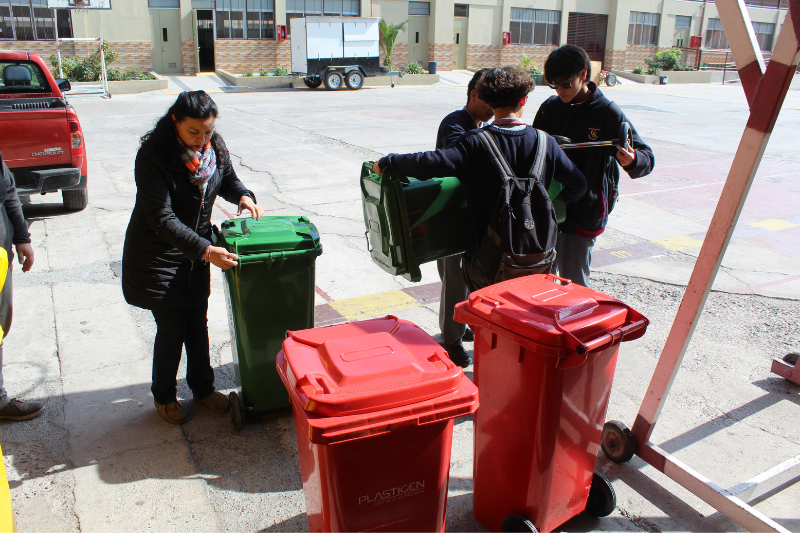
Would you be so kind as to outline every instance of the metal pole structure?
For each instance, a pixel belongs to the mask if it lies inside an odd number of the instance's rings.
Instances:
[[[103,16],[104,10],[100,10],[101,15],[100,20],[100,44],[101,66],[101,71],[103,90],[105,95],[110,98],[111,96],[108,87],[106,64],[104,52],[103,22]]]
[[[743,0],[715,0],[733,55],[750,109],[750,115],[702,247],[676,316],[632,429],[636,444],[636,453],[644,460],[742,526],[751,531],[787,531],[783,527],[735,497],[733,492],[724,490],[649,441],[696,327],[756,173],[774,125],[797,67],[800,48],[797,33],[800,29],[800,0],[789,0],[789,14],[781,31],[770,63],[766,68]]]

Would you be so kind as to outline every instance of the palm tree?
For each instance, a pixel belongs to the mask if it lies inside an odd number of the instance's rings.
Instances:
[[[392,57],[393,51],[397,38],[404,28],[408,21],[409,20],[396,24],[388,24],[384,19],[380,19],[379,23],[380,33],[381,34],[380,45],[384,53],[384,65],[391,69],[392,65]]]

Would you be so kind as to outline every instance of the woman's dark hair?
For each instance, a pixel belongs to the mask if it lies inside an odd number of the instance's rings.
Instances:
[[[591,63],[587,54],[584,49],[578,46],[570,44],[565,44],[550,53],[544,65],[544,75],[547,82],[564,81],[579,75],[583,68],[587,70],[586,82],[591,79]]]
[[[479,98],[493,108],[516,107],[523,98],[534,89],[535,84],[530,74],[512,67],[504,67],[487,69],[479,80],[476,87]]]
[[[204,119],[218,116],[218,108],[210,96],[205,91],[199,90],[197,91],[185,91],[180,94],[175,102],[156,123],[154,128],[141,137],[140,142],[142,148],[146,149],[167,160],[180,160],[180,148],[177,141],[176,129],[172,117],[179,123],[187,118]],[[211,144],[217,155],[217,166],[222,166],[229,163],[228,151],[220,135],[215,130],[210,140]]]

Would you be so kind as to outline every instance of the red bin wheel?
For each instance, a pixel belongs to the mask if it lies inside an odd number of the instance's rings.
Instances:
[[[630,430],[624,423],[617,421],[609,421],[604,424],[601,442],[601,447],[605,455],[612,461],[618,463],[624,463],[629,461],[633,456],[635,452],[635,440]]]
[[[531,532],[538,533],[537,529],[530,520],[521,515],[514,514],[505,518],[501,526],[501,532]]]
[[[616,507],[616,496],[612,484],[602,475],[596,472],[593,475],[592,482],[585,510],[588,513],[598,517],[604,517],[610,515]]]

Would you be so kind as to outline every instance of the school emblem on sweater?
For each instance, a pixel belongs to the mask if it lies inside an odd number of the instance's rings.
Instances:
[[[596,141],[599,137],[601,132],[601,128],[589,128],[588,131],[588,136],[591,141]]]

